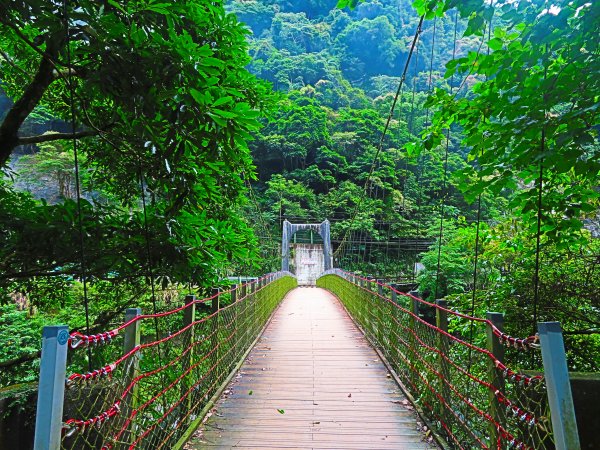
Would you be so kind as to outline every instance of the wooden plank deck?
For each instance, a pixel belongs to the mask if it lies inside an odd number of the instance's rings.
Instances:
[[[235,448],[252,449],[424,449],[437,448],[423,441],[425,436],[418,429],[416,417],[382,362],[334,296],[320,288],[298,288],[288,294],[237,376],[217,403],[210,417],[185,447],[190,450]]]

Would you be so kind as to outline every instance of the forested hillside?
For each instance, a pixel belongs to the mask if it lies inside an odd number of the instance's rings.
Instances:
[[[279,226],[284,217],[294,221],[318,221],[328,218],[333,222],[334,241],[338,241],[348,229],[354,232],[357,249],[368,254],[368,259],[380,261],[379,271],[388,262],[383,253],[398,255],[398,239],[427,237],[426,230],[436,222],[435,213],[442,195],[446,196],[450,217],[464,216],[469,221],[477,215],[450,179],[443,191],[444,149],[432,152],[426,160],[408,156],[404,148],[420,133],[429,114],[423,103],[427,93],[433,87],[448,89],[450,81],[443,76],[445,62],[454,52],[452,37],[454,25],[450,16],[436,22],[437,45],[431,54],[433,23],[424,26],[397,106],[372,175],[369,195],[363,201],[362,192],[375,157],[392,101],[405,65],[419,18],[408,0],[360,3],[353,11],[334,8],[336,1],[308,2],[233,1],[228,6],[250,29],[251,71],[270,82],[281,95],[278,109],[250,146],[257,166],[259,200],[267,212],[266,221]],[[448,161],[449,172],[456,172],[466,167],[464,155],[456,144],[458,137],[452,136]],[[408,276],[412,275],[412,263],[397,265],[398,257],[394,259],[388,275]],[[473,39],[466,37],[457,42],[456,55],[461,56],[474,47]],[[484,198],[483,213],[484,221],[502,212]],[[353,217],[352,212],[360,202],[362,206],[359,217]],[[370,242],[359,249],[359,240]],[[466,25],[462,20],[458,26],[462,31]]]
[[[570,344],[579,348],[580,357],[572,366],[587,370],[599,348],[600,308],[598,242],[589,232],[596,230],[598,203],[598,159],[597,106],[598,60],[590,55],[597,51],[598,8],[584,2],[548,10],[538,5],[516,9],[509,5],[483,6],[441,1],[436,13],[428,13],[417,42],[385,140],[379,142],[426,2],[382,0],[357,2],[354,10],[333,8],[335,1],[232,1],[228,7],[250,28],[251,71],[271,83],[280,94],[279,107],[251,144],[259,178],[254,184],[264,219],[275,236],[283,218],[295,222],[331,220],[334,245],[343,244],[336,256],[341,267],[388,279],[411,279],[416,261],[425,264],[419,276],[420,289],[428,298],[452,297],[458,309],[482,314],[489,309],[505,310],[519,333],[532,332],[535,320],[552,318],[567,323]],[[432,243],[429,252],[422,253],[414,238]],[[444,7],[459,8],[442,15]],[[583,49],[579,54],[569,53],[574,47]]]

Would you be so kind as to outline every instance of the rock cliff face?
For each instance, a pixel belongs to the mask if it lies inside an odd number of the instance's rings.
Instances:
[[[595,218],[588,219],[584,220],[584,227],[590,231],[593,238],[600,238],[600,211],[596,216]]]

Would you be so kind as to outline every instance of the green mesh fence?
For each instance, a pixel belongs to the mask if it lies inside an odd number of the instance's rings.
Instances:
[[[92,346],[93,361],[101,361],[107,345],[123,349],[119,358],[104,361],[91,373],[71,373],[67,382],[68,388],[65,395],[62,450],[89,449],[170,449],[180,447],[186,432],[197,425],[205,413],[212,397],[216,394],[256,339],[275,309],[288,292],[297,285],[296,279],[286,273],[279,272],[243,285],[236,290],[220,293],[210,298],[201,300],[189,299],[186,305],[164,313],[143,315],[116,329],[92,336],[84,336],[75,332],[71,337],[69,352],[85,351],[83,347]],[[159,335],[154,334],[154,321],[158,323]],[[136,341],[136,327],[141,337]]]
[[[505,350],[516,352],[537,352],[536,338],[516,339],[505,335],[488,320],[466,316],[396,291],[393,288],[338,270],[317,280],[317,285],[330,291],[337,296],[374,346],[382,352],[410,396],[449,447],[464,449],[554,449],[545,382],[542,376],[528,376],[503,364],[491,351],[476,344],[458,332],[448,333],[446,324],[449,320],[453,329],[473,329],[473,336],[491,336],[511,346]],[[427,321],[419,314],[419,310],[428,309],[433,320]]]

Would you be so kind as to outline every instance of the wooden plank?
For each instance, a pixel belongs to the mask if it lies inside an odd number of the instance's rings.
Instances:
[[[297,289],[290,294],[278,309],[269,326],[222,397],[217,403],[211,416],[186,446],[190,450],[225,448],[270,449],[420,449],[435,448],[432,444],[424,443],[424,437],[417,427],[416,417],[376,353],[353,323],[335,297],[322,289]]]

